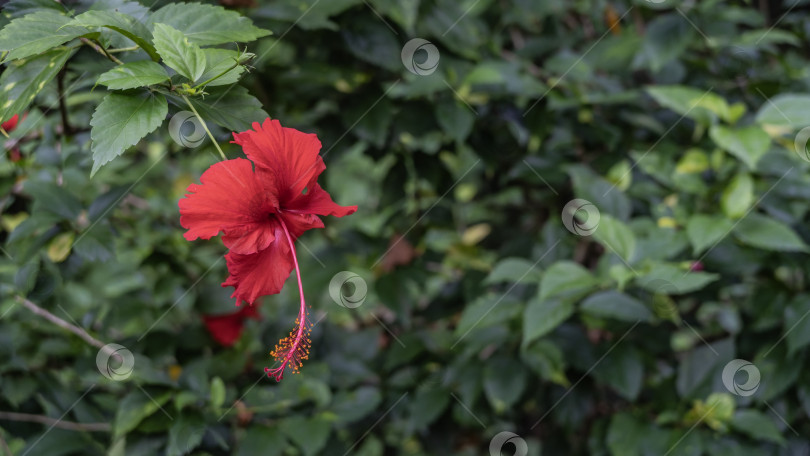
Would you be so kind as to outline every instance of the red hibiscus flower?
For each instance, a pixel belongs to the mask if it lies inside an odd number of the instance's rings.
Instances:
[[[233,345],[240,338],[243,328],[245,320],[249,318],[260,319],[255,306],[244,306],[235,312],[226,314],[210,315],[203,315],[203,320],[209,332],[214,339],[222,345],[229,347]]]
[[[222,285],[235,287],[232,297],[252,305],[258,297],[278,293],[295,267],[301,301],[299,315],[289,336],[282,339],[271,353],[280,364],[276,369],[265,368],[267,374],[281,381],[286,366],[296,373],[309,352],[309,327],[300,273],[293,242],[307,230],[324,226],[318,215],[332,215],[340,217],[354,213],[357,206],[346,207],[337,205],[316,180],[326,168],[319,154],[321,144],[316,135],[282,127],[278,121],[266,119],[263,124],[254,123],[251,130],[234,134],[235,143],[241,146],[249,160],[239,158],[216,163],[203,173],[200,185],[192,184],[188,187],[186,197],[179,201],[181,225],[188,230],[184,235],[187,240],[208,239],[221,233],[223,242],[230,250],[226,257],[229,276]]]

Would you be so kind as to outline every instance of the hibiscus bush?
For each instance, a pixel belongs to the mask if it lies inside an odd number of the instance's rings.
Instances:
[[[197,3],[108,0],[13,0],[3,3],[0,18],[0,132],[4,146],[0,165],[0,454],[27,455],[532,455],[807,455],[810,448],[810,366],[804,366],[810,343],[810,229],[810,98],[808,1],[686,0],[409,0],[227,0]]]

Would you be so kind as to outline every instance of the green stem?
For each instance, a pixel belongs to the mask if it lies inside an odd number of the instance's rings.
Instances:
[[[217,75],[205,81],[198,84],[192,88],[192,90],[196,90],[223,76],[238,66],[240,65],[237,61],[233,66],[229,68]]]
[[[206,132],[218,151],[221,156],[223,160],[227,160],[227,158],[214,137],[208,128],[203,118],[199,114],[195,108],[184,94],[180,94],[183,99],[200,122]]]
[[[121,48],[107,49],[107,52],[111,54],[113,53],[117,53],[130,51],[134,51],[140,49],[140,46],[136,45],[131,47]]]
[[[123,64],[123,62],[115,57],[109,54],[105,48],[99,43],[93,40],[88,39],[81,36],[80,41],[90,46],[99,53],[103,55],[113,62],[119,65]]]

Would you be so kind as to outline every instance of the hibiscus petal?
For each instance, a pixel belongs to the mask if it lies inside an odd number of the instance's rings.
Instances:
[[[306,231],[310,229],[324,228],[324,225],[320,218],[312,214],[304,214],[285,212],[278,214],[282,217],[294,241]]]
[[[261,126],[257,121],[252,124],[253,130],[249,130],[239,133],[234,133],[234,142],[242,147],[245,153],[257,166],[265,169],[274,174],[279,196],[279,200],[283,201],[291,199],[300,194],[306,186],[312,183],[325,168],[319,153],[321,144],[316,135],[304,133],[294,129],[282,127],[279,121],[267,118]]]
[[[280,224],[275,223],[275,230],[274,234],[277,241],[272,243],[265,249],[253,254],[243,255],[230,251],[225,257],[230,275],[222,285],[223,287],[232,286],[236,289],[230,297],[237,299],[237,303],[244,301],[252,305],[259,296],[270,295],[279,293],[293,268],[293,264],[291,252]]]
[[[190,184],[186,196],[178,202],[181,214],[180,221],[181,225],[188,230],[184,235],[187,240],[208,239],[223,231],[236,235],[229,237],[229,242],[241,252],[249,252],[244,243],[239,241],[242,236],[253,231],[261,231],[250,236],[264,246],[273,240],[265,232],[268,213],[278,206],[278,201],[265,182],[260,182],[255,175],[250,161],[243,159],[234,159],[213,164],[201,177],[201,184]]]
[[[325,216],[330,215],[338,217],[342,217],[353,213],[357,210],[357,206],[340,206],[334,202],[328,192],[321,188],[319,184],[315,183],[312,187],[308,189],[307,193],[297,198],[285,208],[296,212],[300,212],[321,215]]]
[[[227,230],[222,239],[224,244],[233,252],[240,254],[252,254],[267,248],[275,239],[273,224],[268,220],[264,222],[255,223],[248,225],[242,230]]]

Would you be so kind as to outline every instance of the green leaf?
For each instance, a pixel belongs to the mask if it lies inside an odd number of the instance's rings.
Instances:
[[[692,407],[684,417],[684,422],[687,424],[699,423],[703,422],[712,429],[723,432],[728,431],[728,426],[733,417],[736,406],[734,398],[730,393],[712,393],[707,397],[706,401],[698,400],[694,401]]]
[[[206,56],[198,45],[191,43],[184,34],[168,25],[157,23],[154,27],[154,35],[153,42],[158,53],[162,58],[165,64],[175,70],[180,74],[194,83],[198,80],[205,70],[206,64]]]
[[[606,441],[607,446],[610,450],[611,455],[616,456],[637,456],[641,455],[642,440],[648,433],[649,423],[638,420],[628,413],[624,412],[613,416],[608,427]]]
[[[606,354],[602,362],[597,365],[593,372],[593,376],[600,382],[608,385],[614,389],[619,395],[630,401],[634,401],[641,392],[644,374],[644,370],[639,351],[633,347],[628,345],[622,345]]]
[[[470,108],[460,102],[453,99],[449,99],[437,104],[435,110],[436,117],[439,124],[446,134],[458,142],[463,142],[471,132],[475,119],[475,115]]]
[[[522,347],[521,358],[524,364],[535,372],[542,378],[566,387],[570,386],[570,382],[565,375],[565,358],[560,348],[551,341],[546,339],[542,339],[526,346]]]
[[[751,409],[739,411],[734,417],[731,424],[734,429],[747,435],[754,439],[773,442],[779,444],[784,444],[785,440],[771,418],[769,418],[761,412]]]
[[[765,125],[770,125],[784,127],[791,129],[799,129],[807,126],[810,118],[810,94],[804,94],[784,93],[773,97],[768,101],[763,103],[756,115],[756,122]]]
[[[261,103],[243,87],[238,85],[234,85],[226,87],[219,87],[209,90],[205,98],[197,97],[189,99],[201,116],[207,121],[212,121],[225,128],[232,131],[242,131],[251,128],[253,122],[262,122],[269,117],[261,107]],[[169,96],[180,106],[187,106],[182,98],[173,95]]]
[[[504,282],[536,282],[540,276],[539,271],[533,262],[523,258],[506,258],[499,261],[482,283],[489,284]]]
[[[688,174],[692,174],[701,173],[709,169],[710,165],[708,155],[702,150],[698,148],[691,148],[681,157],[675,169],[675,173]]]
[[[329,412],[338,417],[338,423],[345,425],[350,424],[364,418],[374,411],[379,406],[382,401],[382,395],[376,387],[368,386],[361,386],[352,390],[340,391],[335,395],[329,410]]]
[[[159,94],[129,94],[110,92],[102,101],[94,113],[90,122],[92,127],[91,134],[93,156],[94,164],[91,172],[91,176],[102,166],[125,151],[129,147],[136,144],[144,136],[158,128],[163,122],[168,112],[168,105],[165,98]]]
[[[203,46],[237,42],[249,42],[271,34],[271,32],[254,26],[251,20],[234,11],[227,10],[219,6],[196,3],[171,3],[154,12],[150,19],[150,23],[156,24],[160,23],[168,25],[181,32],[193,43]]]
[[[37,211],[49,212],[58,216],[62,219],[71,221],[76,219],[82,210],[83,206],[78,198],[69,190],[52,182],[46,182],[35,180],[28,180],[25,184],[25,192],[34,198],[34,206]]]
[[[17,114],[22,114],[34,100],[36,96],[45,86],[61,69],[75,50],[53,50],[28,59],[9,62],[7,67],[0,77],[0,120],[5,121]]]
[[[701,214],[694,214],[689,220],[686,227],[687,235],[693,247],[693,253],[696,255],[707,248],[716,244],[724,237],[730,233],[734,225],[732,221],[725,217],[721,216]]]
[[[647,87],[646,91],[661,105],[674,111],[682,116],[686,116],[704,125],[709,125],[715,122],[716,116],[727,120],[730,115],[727,102],[721,97],[713,92],[701,90],[690,87],[673,85],[674,86],[655,86]]]
[[[169,431],[169,439],[166,451],[166,456],[180,456],[189,454],[200,444],[205,433],[206,427],[205,423],[197,414],[191,415],[185,414],[174,420]]]
[[[217,409],[221,407],[225,401],[226,391],[225,385],[223,381],[220,377],[215,377],[211,379],[210,388],[210,403],[213,408]]]
[[[305,456],[311,456],[319,453],[325,446],[331,430],[331,424],[320,414],[310,418],[306,418],[302,416],[294,416],[284,419],[280,424],[280,428],[284,434],[302,450]]]
[[[642,275],[638,280],[641,287],[653,293],[678,294],[683,294],[692,292],[703,288],[710,283],[718,280],[719,276],[718,274],[709,273],[697,271],[686,271],[672,264],[659,263],[655,263],[652,267],[650,271]]]
[[[477,328],[483,328],[504,322],[513,318],[522,311],[522,305],[511,298],[490,294],[480,297],[472,302],[467,304],[456,327],[456,334],[461,337],[465,335],[470,331]]]
[[[712,140],[720,147],[743,161],[750,169],[755,170],[757,162],[769,149],[771,140],[769,135],[759,126],[751,126],[740,128],[731,128],[720,125],[714,125],[709,129],[709,134]]]
[[[237,59],[245,57],[245,53],[224,49],[209,48],[204,50],[206,65],[204,73],[199,78],[201,83],[219,75],[228,70],[225,74],[206,84],[207,87],[235,84],[240,78],[245,69],[243,65],[236,65]]]
[[[581,305],[581,311],[600,318],[611,318],[624,321],[633,322],[641,321],[646,322],[652,321],[652,312],[643,304],[639,301],[623,293],[613,290],[598,293],[590,296]]]
[[[606,180],[589,168],[583,165],[574,165],[567,168],[567,172],[571,177],[576,197],[584,199],[590,202],[596,206],[602,215],[610,215],[620,220],[628,220],[631,210],[631,202],[627,195],[617,186]]]
[[[236,456],[253,456],[259,454],[263,456],[281,456],[289,445],[281,431],[276,427],[267,427],[263,425],[253,425],[248,428],[243,440],[239,444],[238,448],[236,452]]]
[[[721,197],[721,207],[725,215],[732,219],[737,219],[743,217],[749,210],[754,202],[754,184],[750,174],[742,172],[735,176],[724,190]]]
[[[9,51],[5,58],[6,61],[24,58],[41,53],[89,32],[86,28],[73,26],[63,27],[71,22],[71,18],[57,12],[44,10],[13,20],[0,31],[0,51]]]
[[[35,258],[28,262],[17,270],[14,277],[14,283],[17,292],[23,295],[27,295],[35,286],[37,275],[39,274],[40,266],[40,262],[38,258]]]
[[[50,0],[11,0],[3,5],[3,13],[9,15],[11,19],[21,17],[33,13],[47,12],[47,10],[52,10],[55,12],[66,13],[65,9],[61,3]]]
[[[543,300],[553,296],[574,297],[587,292],[596,285],[597,281],[589,271],[577,263],[570,261],[564,260],[556,262],[545,271],[540,282],[539,299]]]
[[[721,378],[722,369],[729,360],[734,358],[735,348],[733,339],[727,338],[709,343],[700,343],[690,351],[681,357],[676,380],[676,388],[680,397],[685,399],[701,397],[710,393],[714,382]]]
[[[807,251],[807,246],[790,227],[772,218],[756,213],[752,213],[740,220],[733,232],[735,236],[743,243],[761,249],[777,251],[784,251],[803,252]]]
[[[146,418],[155,413],[171,398],[172,394],[168,392],[158,395],[153,394],[149,397],[140,390],[133,390],[119,402],[113,425],[113,438],[115,439],[128,433],[133,430]]]
[[[483,379],[484,391],[486,396],[496,413],[500,414],[506,410],[511,406],[519,399],[526,387],[527,381],[526,372],[521,363],[511,358],[499,357],[488,362],[484,368]]]
[[[159,61],[159,57],[156,50],[149,41],[151,35],[148,29],[141,23],[131,16],[119,12],[111,11],[91,10],[77,16],[71,24],[75,26],[90,27],[99,27],[108,28],[117,32],[128,38],[145,51],[153,61]]]
[[[783,324],[785,337],[788,349],[788,357],[792,357],[795,353],[810,344],[810,302],[807,295],[798,295],[785,310]]]
[[[157,84],[169,80],[168,73],[160,64],[147,60],[122,64],[100,75],[96,84],[104,85],[111,89],[116,90],[129,89]]]
[[[529,301],[524,313],[523,324],[523,338],[522,342],[524,346],[536,339],[545,335],[552,331],[558,326],[572,315],[574,311],[574,304],[569,300],[558,299],[542,300],[538,296]]]
[[[657,16],[647,24],[647,28],[641,48],[633,63],[633,68],[648,68],[657,73],[668,63],[677,58],[684,53],[691,42],[695,31],[688,20],[679,15],[670,14]]]
[[[348,51],[357,58],[376,66],[384,68],[390,71],[399,71],[403,68],[400,56],[402,45],[383,22],[375,20],[353,21],[349,26],[342,28],[340,34]]]
[[[446,389],[430,384],[423,384],[417,390],[413,397],[408,399],[408,406],[410,413],[410,418],[413,422],[413,426],[418,429],[425,429],[437,419],[441,416],[442,412],[446,409],[452,397]]]
[[[635,252],[636,242],[635,236],[629,227],[617,219],[607,214],[602,214],[597,228],[593,235],[597,240],[608,248],[608,250],[617,254],[627,262],[631,261]]]

